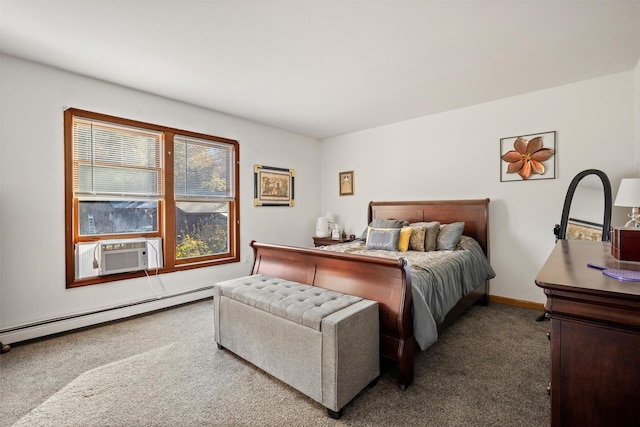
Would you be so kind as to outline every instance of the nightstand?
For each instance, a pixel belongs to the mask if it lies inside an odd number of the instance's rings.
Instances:
[[[354,241],[356,239],[343,239],[335,240],[330,237],[313,237],[314,245],[316,247],[330,245]]]

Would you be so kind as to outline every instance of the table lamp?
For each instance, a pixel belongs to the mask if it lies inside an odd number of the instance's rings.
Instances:
[[[628,215],[631,219],[623,227],[640,228],[640,224],[638,212],[638,208],[640,205],[640,178],[629,178],[625,179],[622,179],[620,184],[614,204],[615,206],[632,207],[632,212]]]

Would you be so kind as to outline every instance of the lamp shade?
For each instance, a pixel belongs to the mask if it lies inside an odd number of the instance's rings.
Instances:
[[[614,205],[618,206],[631,207],[640,207],[640,178],[629,178],[625,179],[622,179],[618,190]]]
[[[326,218],[329,223],[334,223],[335,221],[335,216],[332,212],[328,211],[325,215]]]

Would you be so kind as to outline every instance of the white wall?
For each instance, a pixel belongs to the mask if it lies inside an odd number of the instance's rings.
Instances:
[[[573,176],[584,169],[602,169],[611,179],[614,197],[622,177],[634,176],[636,172],[634,128],[634,72],[630,71],[453,111],[326,139],[321,144],[321,210],[335,212],[348,233],[360,234],[366,226],[368,202],[372,200],[409,200],[490,198],[490,240],[491,262],[498,276],[491,282],[491,294],[534,302],[544,302],[544,295],[533,281],[554,245],[553,227],[560,219],[566,190]],[[500,182],[500,158],[499,143],[501,138],[557,130],[556,179],[508,182]],[[355,195],[339,197],[338,192],[338,172],[355,170]],[[621,213],[614,207],[614,221]]]
[[[640,161],[638,160],[638,156],[640,152],[640,58],[634,70],[635,82],[635,110],[634,114],[636,127],[635,128],[636,152],[636,166],[637,172],[636,176],[640,176]]]
[[[240,141],[241,259],[251,255],[249,240],[310,246],[316,218],[319,214],[319,140],[196,107],[9,57],[0,55],[0,122],[2,126],[0,146],[0,341],[11,342],[12,338],[1,333],[23,325],[129,303],[151,297],[193,290],[236,276],[249,274],[251,264],[244,262],[168,274],[152,279],[137,279],[65,290],[64,218],[63,109],[67,106],[234,139]],[[253,207],[253,168],[255,164],[295,169],[295,207]]]

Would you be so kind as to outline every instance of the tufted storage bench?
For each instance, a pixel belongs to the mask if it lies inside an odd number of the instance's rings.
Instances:
[[[214,285],[214,317],[215,337],[218,347],[228,349],[248,361],[325,406],[330,416],[337,419],[341,414],[342,408],[362,390],[379,377],[379,323],[377,302],[316,287],[259,274],[221,282]]]

